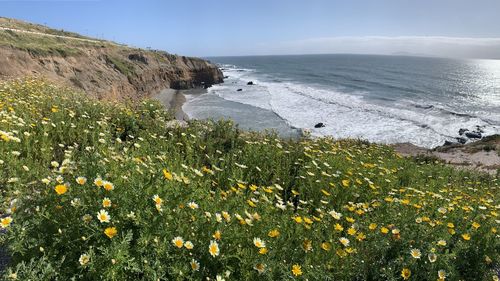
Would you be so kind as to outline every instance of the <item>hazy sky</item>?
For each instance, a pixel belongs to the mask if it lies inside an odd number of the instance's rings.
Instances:
[[[150,47],[180,54],[200,56],[229,55],[331,53],[365,53],[388,54],[399,52],[444,56],[491,58],[500,58],[500,0],[282,0],[180,0],[176,1],[162,0],[50,0],[0,0],[0,16],[11,17],[48,25],[52,27],[73,31],[91,36],[109,39],[139,47]]]

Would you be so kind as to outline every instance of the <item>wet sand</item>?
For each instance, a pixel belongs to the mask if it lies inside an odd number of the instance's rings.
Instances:
[[[186,121],[190,119],[211,119],[215,120],[224,119],[229,119],[234,121],[241,129],[249,131],[273,131],[282,137],[287,138],[300,138],[302,135],[302,130],[292,127],[272,111],[240,103],[227,100],[213,94],[203,95],[209,93],[206,89],[199,89],[181,90],[166,89],[152,98],[160,101],[164,105],[167,110],[173,112],[175,119],[179,121],[183,120]],[[185,101],[188,96],[188,102]]]
[[[186,100],[185,94],[191,94],[195,93],[200,94],[204,91],[199,89],[189,90],[184,90],[166,89],[161,92],[152,98],[161,102],[165,107],[165,108],[173,113],[176,120],[189,120],[189,116],[181,109]]]

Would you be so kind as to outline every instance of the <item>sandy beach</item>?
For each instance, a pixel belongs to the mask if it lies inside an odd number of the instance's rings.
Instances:
[[[203,89],[180,90],[170,89],[165,89],[158,94],[152,97],[159,101],[164,105],[167,110],[172,111],[174,115],[176,120],[189,120],[189,117],[182,109],[183,104],[186,102],[185,94],[201,94],[206,91]]]

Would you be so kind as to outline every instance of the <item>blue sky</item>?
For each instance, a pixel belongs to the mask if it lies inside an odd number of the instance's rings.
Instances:
[[[49,0],[0,0],[0,16],[16,18],[88,35],[112,40],[140,47],[150,47],[180,54],[200,56],[270,54],[317,53],[376,53],[389,54],[395,52],[423,53],[434,55],[449,54],[453,56],[500,57],[500,0],[278,0],[180,0],[176,1],[160,0]]]

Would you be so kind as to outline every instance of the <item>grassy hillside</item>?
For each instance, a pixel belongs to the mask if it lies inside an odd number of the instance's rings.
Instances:
[[[59,30],[47,27],[42,25],[36,24],[31,23],[20,20],[2,17],[0,17],[0,27],[2,27],[20,30],[24,30],[34,32],[42,33],[59,36],[71,37],[83,39],[93,39],[76,33],[63,30]]]
[[[90,48],[88,47],[96,48],[100,46],[99,44],[87,41],[82,41],[62,38],[45,36],[41,35],[17,32],[9,30],[0,30],[0,45],[5,46],[10,46],[17,49],[29,52],[31,54],[37,56],[45,56],[54,55],[66,57],[80,55],[82,54],[82,48]]]
[[[267,135],[241,132],[228,122],[191,121],[187,128],[170,128],[164,123],[172,118],[156,103],[149,101],[128,105],[99,102],[39,80],[26,80],[0,84],[0,146],[1,226],[0,243],[7,248],[12,258],[3,278],[23,280],[201,280],[205,277],[232,280],[404,280],[493,280],[499,267],[500,246],[498,236],[499,204],[498,179],[484,175],[455,170],[439,163],[401,158],[388,147],[355,140],[309,139],[290,141]]]
[[[173,55],[163,51],[139,49],[103,40],[89,38],[73,33],[53,29],[40,25],[0,17],[0,80],[6,80],[18,78],[36,76],[83,91],[92,96],[108,100],[139,100],[156,94],[167,88],[186,89],[205,86],[223,82],[223,74],[217,66],[205,60],[197,58]]]
[[[89,38],[76,33],[53,29],[44,26],[21,21],[13,19],[4,18],[0,17],[0,28],[9,28],[7,29],[0,29],[0,46],[10,46],[17,49],[26,51],[35,56],[48,56],[52,55],[65,57],[70,56],[82,55],[83,50],[87,48],[96,48],[113,47],[118,48],[123,46],[108,41]],[[28,33],[18,31],[27,31]]]

